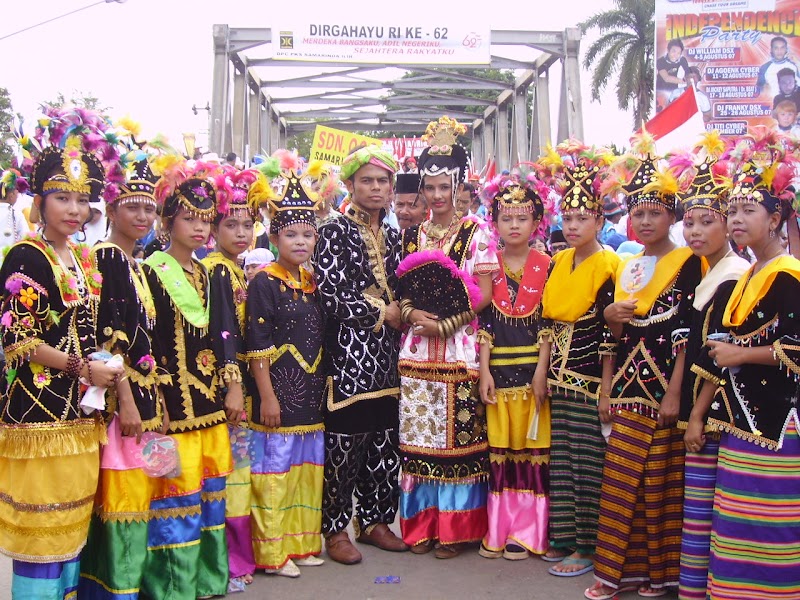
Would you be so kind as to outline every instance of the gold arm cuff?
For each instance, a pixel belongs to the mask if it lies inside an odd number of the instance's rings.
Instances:
[[[494,348],[494,336],[493,336],[485,330],[482,329],[477,332],[477,339],[478,343],[483,344],[487,344],[491,350]]]
[[[773,348],[775,356],[780,362],[782,366],[796,375],[800,375],[800,365],[793,361],[786,352],[786,348],[793,351],[800,351],[800,347],[791,345],[782,344],[780,340],[776,340],[773,344]]]
[[[704,369],[696,364],[692,364],[690,368],[691,371],[703,379],[709,381],[715,385],[719,386],[721,378],[715,375]]]
[[[238,364],[228,363],[218,370],[218,375],[225,384],[236,383],[242,383],[242,375]]]

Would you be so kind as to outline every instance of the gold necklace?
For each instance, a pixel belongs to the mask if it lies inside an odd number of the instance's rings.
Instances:
[[[452,237],[460,224],[461,218],[457,212],[456,212],[447,227],[443,225],[433,223],[431,220],[425,223],[426,245],[427,248],[434,248],[438,246],[444,245],[445,241]]]

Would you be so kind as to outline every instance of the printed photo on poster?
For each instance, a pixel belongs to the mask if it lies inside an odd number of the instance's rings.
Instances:
[[[656,112],[660,112],[673,101],[690,85],[695,89],[698,106],[707,129],[718,129],[724,135],[740,135],[746,132],[748,126],[765,125],[796,136],[800,134],[798,115],[800,107],[800,0],[656,0],[655,80]]]

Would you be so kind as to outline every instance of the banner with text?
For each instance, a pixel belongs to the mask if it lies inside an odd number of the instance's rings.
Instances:
[[[418,157],[427,145],[421,138],[415,137],[408,138],[405,137],[401,138],[381,138],[384,149],[392,153],[396,160],[401,161],[407,157]]]
[[[274,59],[286,60],[394,64],[490,64],[490,28],[486,25],[452,24],[452,18],[439,23],[429,20],[430,24],[390,24],[386,25],[324,22],[320,23],[286,23],[272,29]]]
[[[800,54],[800,0],[656,0],[655,83],[657,113],[678,98],[688,85],[694,86],[699,109],[702,113],[706,129],[718,129],[723,135],[742,135],[749,126],[761,124],[799,135],[798,110],[800,106],[800,70],[797,58]]]
[[[344,159],[354,150],[360,147],[370,145],[384,145],[380,139],[365,136],[324,126],[316,126],[309,158],[311,160],[320,160],[328,162],[339,168]]]

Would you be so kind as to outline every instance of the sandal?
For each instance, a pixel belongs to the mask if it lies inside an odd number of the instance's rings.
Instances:
[[[589,558],[577,558],[570,556],[568,556],[559,563],[548,569],[549,574],[560,577],[575,577],[589,572],[593,570],[593,559]],[[579,570],[565,571],[558,570],[560,565],[569,566],[580,566]]]
[[[457,544],[440,545],[436,547],[434,555],[438,559],[448,559],[456,557],[462,553],[466,545],[462,543],[455,543]]]
[[[481,556],[485,558],[492,559],[501,558],[503,555],[503,551],[499,550],[491,550],[486,547],[482,542],[477,553]]]
[[[599,582],[597,582],[584,591],[584,596],[589,600],[618,600],[618,594],[636,590],[637,588],[632,585],[628,585],[621,587],[618,589],[609,588],[612,592],[604,592],[603,588],[607,586]]]
[[[650,598],[654,598],[663,596],[668,593],[666,589],[662,588],[653,588],[648,585],[643,585],[638,588],[637,592],[640,597]]]
[[[525,548],[517,544],[511,543],[507,543],[504,549],[503,554],[503,558],[514,561],[519,560],[524,560],[528,558],[530,554]]]
[[[571,551],[567,549],[563,550],[557,548],[549,547],[545,554],[539,556],[543,561],[550,562],[561,562],[562,560],[570,555]]]

